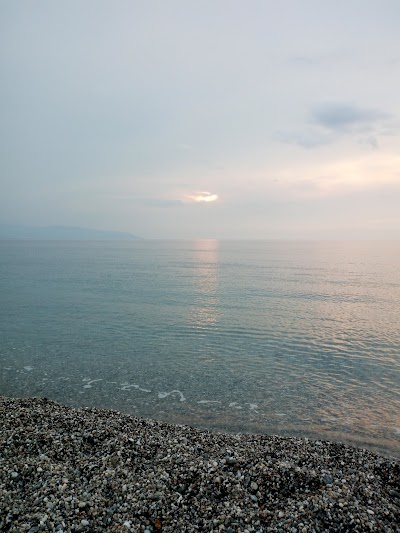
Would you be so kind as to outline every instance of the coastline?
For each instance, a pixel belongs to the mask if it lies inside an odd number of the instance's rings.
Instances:
[[[217,433],[135,417],[115,411],[90,408],[74,409],[43,398],[20,399],[0,397],[0,531],[147,531],[216,531],[235,532],[300,531],[400,531],[400,463],[366,450],[334,442],[275,436]]]

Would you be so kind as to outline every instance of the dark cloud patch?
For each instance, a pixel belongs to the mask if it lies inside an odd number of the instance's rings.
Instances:
[[[351,104],[345,103],[325,103],[317,106],[311,110],[311,118],[312,122],[333,131],[350,130],[355,128],[374,125],[377,122],[389,118],[389,115],[379,110],[360,108]]]
[[[303,129],[293,130],[280,130],[275,133],[275,139],[280,142],[299,146],[306,149],[315,149],[336,142],[344,136],[353,135],[358,143],[368,149],[379,149],[378,139],[380,135],[396,134],[396,127],[394,130],[394,117],[382,111],[374,109],[361,108],[349,103],[330,102],[311,107],[308,124]]]

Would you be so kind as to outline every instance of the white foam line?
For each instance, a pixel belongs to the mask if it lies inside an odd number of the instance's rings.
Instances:
[[[230,408],[240,409],[240,410],[244,408],[241,406],[236,402],[231,402],[229,405]]]
[[[252,411],[256,411],[257,413],[258,405],[258,404],[249,403],[246,405],[249,405],[249,409]]]
[[[180,401],[182,402],[186,401],[186,399],[181,391],[177,390],[172,390],[174,391],[166,392],[160,392],[158,393],[158,397],[161,399],[165,398],[175,393],[180,395]]]
[[[92,383],[98,382],[103,380],[101,379],[90,380],[90,378],[84,378],[81,380],[88,383],[82,387],[88,389],[88,388],[92,388]]]
[[[206,404],[219,403],[220,405],[221,401],[207,400],[201,400],[196,402],[199,404]]]
[[[23,368],[28,371],[32,371],[33,369],[33,367],[29,366],[24,366]]]
[[[134,388],[143,392],[149,393],[152,391],[147,389],[142,388],[138,385],[136,384],[132,384],[124,383],[122,384],[121,385],[121,390],[129,390],[132,388]]]

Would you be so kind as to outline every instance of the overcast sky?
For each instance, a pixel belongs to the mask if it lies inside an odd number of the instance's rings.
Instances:
[[[0,223],[31,225],[69,225],[129,231],[147,238],[400,238],[400,0],[169,0],[123,1],[119,0],[11,1],[0,1]]]

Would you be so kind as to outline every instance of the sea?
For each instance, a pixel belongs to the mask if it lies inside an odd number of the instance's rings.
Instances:
[[[0,241],[0,395],[19,397],[40,396],[69,405],[113,409],[139,416],[215,431],[257,433],[346,442],[392,457],[400,458],[400,242],[219,241],[215,240],[172,241],[141,240],[133,241]]]

